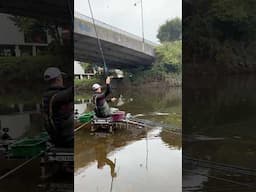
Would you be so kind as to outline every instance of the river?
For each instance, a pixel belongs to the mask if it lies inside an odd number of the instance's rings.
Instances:
[[[125,111],[138,118],[154,122],[155,127],[151,129],[133,127],[126,129],[122,129],[115,131],[113,135],[100,134],[94,135],[90,135],[89,129],[82,129],[77,132],[75,136],[75,192],[89,191],[94,192],[100,191],[101,192],[113,191],[118,192],[139,191],[156,192],[154,191],[165,192],[173,191],[177,192],[181,191],[182,170],[181,141],[181,135],[170,132],[174,128],[181,130],[181,88],[173,88],[167,89],[155,88],[147,89],[131,88],[123,89],[119,87],[113,90],[112,96],[118,97],[118,101],[112,107],[117,107],[121,110]],[[80,112],[89,111],[93,109],[93,105],[90,103],[91,93],[84,93],[76,96],[77,100],[75,107]]]
[[[183,172],[183,186],[185,191],[255,191],[255,188],[250,187],[255,181],[255,176],[250,175],[255,173],[256,166],[255,162],[256,158],[256,145],[255,141],[256,137],[256,131],[255,127],[256,123],[255,115],[256,103],[256,90],[255,88],[256,80],[255,76],[232,76],[223,78],[195,78],[189,81],[185,79],[183,85]],[[191,158],[197,163],[192,163]]]

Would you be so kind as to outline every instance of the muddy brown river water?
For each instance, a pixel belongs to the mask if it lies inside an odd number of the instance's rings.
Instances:
[[[141,128],[131,127],[116,130],[113,135],[100,133],[96,135],[90,135],[88,129],[83,129],[77,132],[75,136],[75,192],[80,192],[84,191],[93,192],[106,192],[110,191],[117,192],[140,192],[142,191],[153,192],[157,191],[162,192],[177,192],[181,191],[182,170],[181,163],[181,135],[172,133],[171,130],[175,128],[181,129],[181,88],[174,88],[166,90],[156,89],[148,90],[113,90],[113,96],[119,97],[118,102],[113,104],[113,106],[130,113],[138,118],[146,120],[154,124],[153,128]],[[83,104],[88,112],[93,108],[88,100],[86,104],[80,101],[84,98],[91,98],[87,95],[79,96],[80,99],[75,106],[81,112]]]

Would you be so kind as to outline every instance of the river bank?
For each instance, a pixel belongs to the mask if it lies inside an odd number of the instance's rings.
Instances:
[[[176,74],[170,74],[172,75],[168,75],[156,78],[149,77],[141,75],[142,76],[126,77],[122,79],[112,79],[112,87],[116,87],[118,83],[120,87],[124,87],[137,89],[141,89],[142,87],[149,88],[161,87],[166,88],[177,87],[181,87],[182,83],[182,75]],[[91,88],[94,83],[98,83],[104,86],[105,82],[106,81],[102,78],[93,78],[91,79],[85,79],[79,80],[77,79],[74,81],[75,91],[78,95],[79,94],[84,91],[91,91]]]

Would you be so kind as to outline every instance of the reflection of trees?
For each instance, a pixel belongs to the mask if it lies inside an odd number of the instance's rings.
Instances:
[[[254,113],[256,105],[255,78],[239,78],[231,77],[225,81],[220,79],[195,79],[186,84],[183,90],[184,95],[183,100],[184,107],[183,110],[183,133],[200,132],[216,135],[234,134],[245,135],[249,136],[250,134],[255,133],[253,124],[255,116]]]
[[[128,109],[130,108],[133,111],[137,109],[139,110],[138,113],[140,112],[151,111],[159,110],[168,111],[168,109],[174,108],[179,110],[175,112],[180,112],[181,110],[181,88],[174,88],[164,89],[154,88],[150,89],[148,88],[138,89],[133,88],[129,89],[124,89],[126,90],[118,89],[114,89],[112,95],[116,97],[117,97],[121,94],[122,94],[125,100],[130,99],[128,98],[133,98],[133,102],[125,102],[124,106],[121,106]],[[91,94],[86,94],[82,96],[80,96],[76,95],[76,98],[82,97],[83,98],[91,98]]]
[[[175,148],[179,150],[181,149],[182,145],[181,134],[173,133],[169,131],[167,131],[163,129],[160,134],[162,140],[169,145],[170,148]]]
[[[203,159],[211,161],[239,166],[247,167],[256,169],[255,161],[256,155],[254,151],[255,151],[255,144],[254,139],[248,140],[249,139],[245,140],[234,140],[212,141],[206,141],[188,142],[184,141],[183,144],[183,151],[187,154],[191,154],[194,158]]]
[[[138,113],[142,113],[156,111],[167,111],[173,108],[178,109],[176,110],[181,111],[181,89],[179,88],[171,88],[167,89],[155,88],[142,88],[138,89],[132,88],[131,89],[121,90],[122,89],[114,91],[114,89],[113,94],[121,95],[120,94],[124,95],[124,98],[134,98],[133,102],[129,103],[123,105],[122,108],[126,109],[130,109],[130,111],[135,111]]]
[[[200,134],[210,136],[224,137],[226,140],[218,141],[200,141],[196,140],[192,142],[184,140],[183,143],[183,151],[195,157],[206,159],[222,163],[228,163],[236,165],[242,165],[256,168],[254,162],[256,157],[254,152],[256,146],[254,141],[256,133],[255,126],[255,112],[256,104],[255,77],[231,77],[229,78],[225,78],[225,81],[221,79],[198,78],[188,82],[183,89],[184,96],[183,99],[183,135]]]

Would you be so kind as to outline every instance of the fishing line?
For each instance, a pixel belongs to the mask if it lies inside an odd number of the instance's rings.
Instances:
[[[97,29],[96,31],[96,26],[93,14],[92,8],[90,2],[90,0],[88,0],[88,1],[90,12],[92,19],[95,32],[97,40],[98,46],[100,51],[104,66],[104,70],[106,77],[108,73],[108,70],[105,59],[102,47],[101,42],[98,36]]]
[[[255,177],[256,175],[256,170],[254,169],[247,168],[241,167],[236,166],[227,164],[219,163],[216,162],[199,159],[193,158],[186,155],[183,155],[183,159],[186,161],[190,161],[191,163],[195,163],[197,166],[204,167],[220,171],[231,172],[239,174],[248,175],[246,176],[251,176]]]
[[[37,158],[42,155],[45,151],[42,151],[42,152],[36,155],[24,162],[8,172],[1,176],[0,177],[0,181],[4,179],[8,176],[15,172],[16,171],[23,167],[29,163],[33,160]]]
[[[84,123],[78,127],[77,128],[76,127],[74,131],[75,133],[89,123],[90,122],[85,122],[87,123]]]
[[[182,170],[186,172],[195,173],[193,174],[204,176],[208,178],[210,178],[221,181],[230,183],[246,187],[256,189],[256,186],[244,183],[238,182],[233,180],[222,178],[223,177],[211,176],[206,174],[200,173],[196,171],[194,171],[187,169],[183,168]]]

